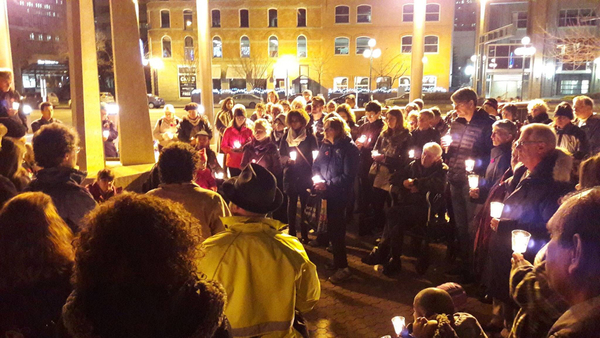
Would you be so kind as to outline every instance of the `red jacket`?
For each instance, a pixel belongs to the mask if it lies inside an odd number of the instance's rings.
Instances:
[[[223,153],[227,154],[226,162],[226,166],[232,168],[236,168],[240,169],[243,154],[242,149],[245,144],[252,141],[253,137],[252,130],[245,125],[238,129],[232,126],[227,128],[224,133],[223,138],[221,145],[221,149]],[[235,147],[236,143],[239,143],[239,148]]]

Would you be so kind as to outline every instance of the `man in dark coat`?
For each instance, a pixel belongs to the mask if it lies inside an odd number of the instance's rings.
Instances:
[[[512,253],[511,236],[512,230],[524,230],[531,233],[531,239],[525,255],[527,260],[532,261],[536,254],[549,240],[546,224],[558,208],[560,198],[572,189],[573,185],[569,183],[572,164],[572,157],[556,146],[556,136],[551,127],[543,124],[530,124],[523,128],[515,149],[522,164],[514,169],[514,175],[505,182],[506,188],[506,195],[503,201],[504,207],[500,219],[492,218],[490,225],[494,231],[490,237],[490,247],[487,268],[484,279],[490,295],[504,306],[505,320],[508,324],[507,328],[511,327],[514,305],[509,294],[509,279],[511,268],[511,257]]]
[[[31,123],[31,128],[33,133],[37,132],[42,126],[52,123],[62,123],[61,121],[53,117],[53,112],[54,114],[52,103],[48,102],[41,103],[39,108],[42,114],[41,118],[36,120]]]
[[[573,108],[575,115],[577,118],[575,124],[585,132],[590,146],[590,157],[600,152],[600,116],[593,113],[594,101],[590,98],[586,96],[578,96],[573,99]]]
[[[75,169],[79,149],[77,145],[79,140],[76,132],[61,124],[50,124],[40,129],[33,139],[33,147],[35,159],[38,165],[44,168],[38,172],[36,177],[25,190],[30,191],[40,191],[50,196],[56,206],[58,213],[74,232],[78,232],[80,228],[80,223],[83,217],[96,206],[96,202],[87,190],[81,184],[86,177],[86,173]]]
[[[423,147],[426,143],[433,142],[440,144],[441,142],[441,137],[439,131],[433,127],[432,123],[434,122],[435,116],[433,112],[428,109],[424,109],[419,112],[418,123],[418,128],[412,132],[412,141],[411,150],[414,150],[413,157],[416,158],[420,158]]]
[[[482,109],[476,107],[478,96],[472,88],[461,88],[453,94],[451,98],[456,111],[457,118],[451,123],[449,134],[452,139],[449,144],[443,141],[441,145],[447,147],[446,162],[450,168],[448,176],[455,224],[457,229],[458,253],[463,262],[449,273],[463,276],[463,282],[471,281],[472,277],[469,269],[471,258],[474,234],[473,219],[475,204],[470,202],[468,180],[469,171],[483,177],[490,160],[492,126],[495,121]],[[466,168],[467,161],[473,164],[473,168]]]
[[[557,146],[567,150],[570,154],[571,153],[576,161],[575,165],[575,169],[579,168],[579,162],[589,154],[589,144],[585,132],[571,122],[574,119],[573,110],[570,104],[565,101],[557,106],[555,110],[552,124],[557,132]]]

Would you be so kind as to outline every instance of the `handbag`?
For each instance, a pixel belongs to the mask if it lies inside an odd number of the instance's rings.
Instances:
[[[325,233],[327,232],[327,200],[323,198],[322,194],[316,193],[311,193],[307,200],[306,207],[304,211],[304,221],[308,226],[316,231],[316,234]]]
[[[373,187],[381,189],[389,192],[391,188],[390,179],[392,174],[387,166],[376,162],[374,162],[371,166],[369,173],[373,182]]]

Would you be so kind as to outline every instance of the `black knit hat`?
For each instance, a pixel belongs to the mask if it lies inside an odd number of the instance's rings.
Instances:
[[[244,168],[239,176],[231,178],[223,183],[223,190],[224,194],[229,200],[242,209],[255,213],[264,214],[275,210],[283,203],[283,194],[277,187],[277,182],[275,176],[265,168],[257,164],[251,163]]]
[[[488,100],[487,98],[483,104],[484,105],[488,105],[492,107],[496,110],[498,110],[498,102],[497,100],[493,98],[489,98]]]
[[[557,105],[556,109],[555,107],[554,117],[563,116],[569,118],[569,120],[573,120],[574,118],[573,110],[571,106],[568,102],[562,102],[561,104]]]

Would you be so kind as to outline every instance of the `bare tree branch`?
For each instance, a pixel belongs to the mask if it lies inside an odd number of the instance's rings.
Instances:
[[[322,77],[326,74],[328,69],[327,68],[328,63],[330,62],[333,56],[331,55],[325,55],[321,53],[312,58],[312,63],[311,61],[312,68],[317,74],[317,81],[319,84],[319,93],[315,93],[320,95],[320,88],[323,87],[322,84]]]
[[[269,71],[272,67],[274,63],[273,58],[261,57],[257,57],[245,58],[239,57],[237,60],[238,67],[235,68],[236,72],[255,88],[264,80],[268,79],[269,75]]]
[[[572,65],[574,68],[585,67],[586,64],[593,61],[600,56],[600,37],[598,34],[598,24],[599,18],[593,13],[589,16],[584,17],[561,19],[566,21],[567,26],[560,28],[554,32],[543,29],[545,37],[545,44],[544,53],[545,57],[553,59],[560,63]]]
[[[382,77],[387,77],[391,78],[391,86],[397,80],[405,74],[408,69],[408,67],[402,59],[403,55],[399,54],[394,55],[387,49],[383,51],[383,52],[380,58],[376,59],[373,65],[373,71],[375,78]]]

